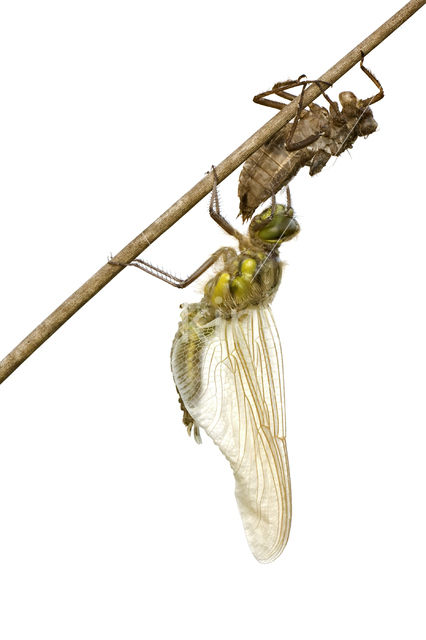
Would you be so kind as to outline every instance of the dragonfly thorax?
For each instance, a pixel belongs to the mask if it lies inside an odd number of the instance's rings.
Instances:
[[[224,265],[224,269],[208,282],[205,288],[204,302],[209,306],[214,314],[218,312],[223,315],[228,316],[234,311],[238,311],[251,306],[268,303],[274,295],[281,281],[282,265],[276,252],[269,254],[248,250],[240,254],[236,254],[234,258]]]

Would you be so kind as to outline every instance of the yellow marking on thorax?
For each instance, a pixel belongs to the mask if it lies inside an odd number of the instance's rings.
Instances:
[[[229,289],[229,284],[231,277],[228,272],[223,272],[219,277],[213,289],[211,296],[211,301],[214,306],[220,305],[228,298],[230,294]]]
[[[242,261],[240,268],[241,275],[239,275],[232,279],[230,285],[230,289],[234,299],[238,302],[247,297],[250,291],[252,284],[252,280],[257,266],[256,259],[248,258]]]

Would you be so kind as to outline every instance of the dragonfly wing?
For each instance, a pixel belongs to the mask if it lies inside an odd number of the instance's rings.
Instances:
[[[234,313],[230,319],[219,317],[211,321],[209,331],[204,331],[199,366],[200,375],[197,379],[197,394],[187,392],[188,386],[182,376],[183,369],[173,366],[175,380],[183,401],[197,426],[203,428],[230,462],[236,481],[236,497],[249,545],[256,558],[261,562],[272,562],[283,550],[288,539],[291,520],[291,498],[290,479],[285,437],[283,368],[280,341],[269,306],[259,306]]]

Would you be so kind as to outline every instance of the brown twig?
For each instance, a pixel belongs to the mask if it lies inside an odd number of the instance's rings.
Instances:
[[[68,298],[39,325],[9,354],[0,363],[0,384],[76,312],[118,274],[124,268],[107,263]],[[127,263],[134,259],[174,224],[212,189],[212,176],[209,174],[201,180],[113,258],[117,262]],[[412,0],[380,27],[347,54],[318,79],[333,84],[361,60],[361,51],[367,54],[371,51],[425,4],[426,0]],[[216,169],[219,183],[229,175],[274,134],[295,116],[298,105],[297,97],[270,120],[218,165]],[[305,91],[304,106],[308,105],[320,95],[319,85],[313,84]]]

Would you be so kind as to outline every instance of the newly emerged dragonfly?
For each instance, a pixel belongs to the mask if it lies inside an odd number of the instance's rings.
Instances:
[[[240,213],[244,221],[249,219],[257,207],[289,183],[303,166],[309,166],[311,176],[320,172],[332,156],[338,156],[352,147],[358,137],[365,137],[377,130],[377,123],[374,119],[370,106],[384,97],[383,89],[379,81],[363,64],[363,55],[360,65],[364,73],[369,77],[380,91],[368,99],[358,99],[350,90],[339,93],[340,109],[337,102],[332,101],[324,91],[326,82],[302,80],[303,76],[298,79],[275,84],[272,89],[253,97],[254,102],[282,110],[283,103],[268,98],[272,93],[288,100],[292,100],[296,97],[286,90],[302,85],[298,112],[293,122],[287,124],[245,162],[240,174],[238,194],[240,199]],[[314,103],[306,109],[302,109],[304,92],[309,82],[316,82],[329,104],[329,110]]]
[[[213,439],[231,465],[235,478],[235,492],[249,546],[257,560],[264,563],[274,561],[283,550],[288,540],[291,520],[291,492],[285,433],[283,368],[279,336],[269,306],[281,282],[282,264],[278,255],[279,246],[300,232],[287,192],[287,206],[275,203],[251,221],[247,236],[238,232],[220,215],[215,174],[209,214],[224,230],[238,241],[239,251],[228,247],[219,249],[185,281],[138,259],[129,263],[179,288],[185,288],[216,262],[221,266],[205,287],[201,302],[182,305],[181,320],[172,346],[171,365],[187,430],[199,441],[201,428]]]

